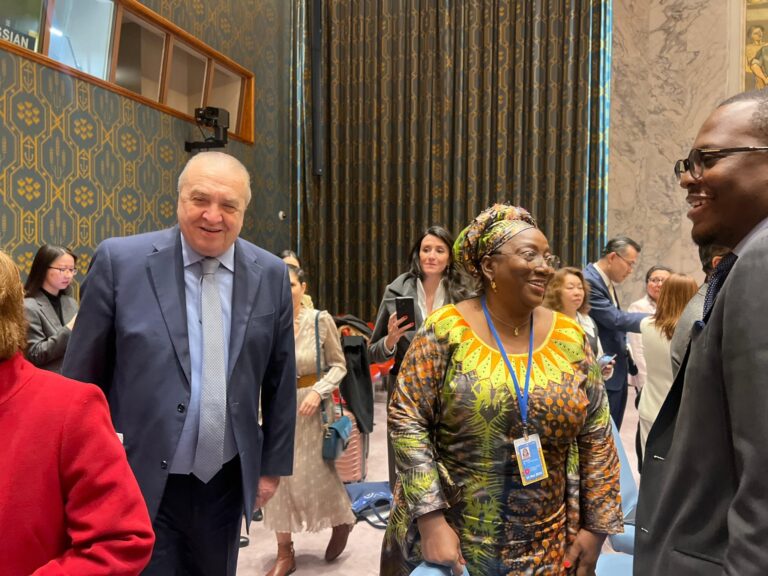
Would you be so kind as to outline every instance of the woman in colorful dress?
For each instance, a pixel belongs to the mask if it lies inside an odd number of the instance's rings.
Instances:
[[[524,209],[498,203],[482,212],[460,235],[454,246],[455,259],[481,283],[480,296],[433,312],[414,339],[402,365],[389,408],[389,426],[398,466],[395,501],[383,544],[381,575],[406,575],[422,560],[449,567],[456,576],[466,567],[471,575],[592,575],[605,535],[622,531],[619,489],[619,464],[611,432],[607,399],[599,370],[581,327],[574,320],[541,306],[547,285],[558,263],[530,214]]]
[[[284,576],[297,570],[291,533],[306,531],[315,532],[332,527],[332,535],[325,553],[325,560],[331,562],[342,553],[355,520],[348,495],[336,472],[334,463],[322,459],[323,426],[320,407],[323,402],[329,419],[333,418],[332,394],[346,374],[345,358],[333,318],[325,311],[318,311],[299,305],[306,290],[303,271],[289,264],[289,270],[294,312],[294,328],[298,387],[293,476],[283,477],[274,496],[263,508],[265,528],[276,531],[278,550],[276,563],[266,576]],[[322,376],[317,371],[316,318],[320,342]]]

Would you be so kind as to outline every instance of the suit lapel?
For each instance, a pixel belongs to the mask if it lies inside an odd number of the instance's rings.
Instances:
[[[40,307],[42,313],[46,320],[53,326],[58,328],[62,326],[61,322],[55,310],[45,294],[39,293],[35,298],[35,299]]]
[[[248,258],[242,246],[242,242],[238,239],[235,246],[235,255],[234,259],[235,265],[231,316],[229,360],[228,365],[228,383],[230,379],[244,342],[246,332],[254,302],[255,302],[262,278],[262,270],[255,260]]]
[[[191,366],[188,337],[186,311],[186,294],[180,235],[177,227],[168,231],[168,235],[155,244],[155,251],[147,256],[147,265],[151,275],[154,291],[175,352],[189,384],[191,380]]]

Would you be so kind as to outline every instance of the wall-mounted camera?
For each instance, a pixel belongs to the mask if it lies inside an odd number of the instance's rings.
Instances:
[[[226,147],[229,124],[229,112],[223,108],[211,107],[195,108],[195,120],[203,136],[204,140],[191,142],[189,141],[185,142],[185,151],[192,152],[217,148],[221,148]],[[206,136],[202,127],[213,128],[213,136]]]

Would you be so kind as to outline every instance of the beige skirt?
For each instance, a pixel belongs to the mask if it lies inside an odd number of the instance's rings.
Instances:
[[[294,455],[293,476],[283,477],[274,496],[264,507],[264,524],[267,529],[277,532],[314,532],[342,524],[355,524],[355,518],[351,510],[351,504],[343,484],[337,474],[333,463],[322,459],[322,442],[323,432],[321,414],[319,409],[316,414],[308,417],[297,414]],[[302,388],[297,390],[297,408],[312,389],[313,388]]]

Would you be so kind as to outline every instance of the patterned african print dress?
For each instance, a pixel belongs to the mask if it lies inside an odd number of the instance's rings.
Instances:
[[[622,532],[619,487],[619,464],[612,438],[607,399],[598,367],[579,324],[556,312],[546,341],[534,351],[530,383],[528,417],[529,432],[540,435],[549,478],[523,487],[512,442],[524,434],[514,386],[500,352],[481,341],[454,305],[433,312],[413,342],[403,364],[389,410],[389,426],[399,471],[393,508],[382,552],[381,575],[407,575],[421,559],[415,517],[443,508],[448,522],[457,530],[471,576],[516,575],[564,576],[563,561],[565,550],[580,527],[603,533]],[[524,383],[528,353],[509,356],[519,382]]]

